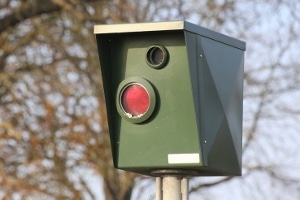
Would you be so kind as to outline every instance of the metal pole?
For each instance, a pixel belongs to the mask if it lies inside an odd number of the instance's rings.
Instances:
[[[186,177],[182,178],[181,183],[181,184],[182,200],[189,200],[189,184],[188,179],[189,178]]]
[[[168,169],[166,170],[157,170],[152,172],[153,175],[157,176],[156,181],[156,200],[188,200],[189,198],[189,187],[188,180],[189,182],[188,176],[190,176],[197,173],[193,171],[177,170]]]
[[[162,200],[162,178],[160,177],[156,177],[156,200]]]
[[[176,176],[166,176],[162,178],[162,184],[163,200],[181,200],[181,178],[180,178]]]

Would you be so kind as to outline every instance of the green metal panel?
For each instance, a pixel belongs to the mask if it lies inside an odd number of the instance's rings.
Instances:
[[[206,128],[206,134],[208,142],[206,146],[207,150],[207,159],[208,165],[216,169],[226,171],[238,175],[241,173],[242,132],[243,84],[243,72],[244,52],[239,49],[233,47],[207,38],[201,37],[201,41],[204,57],[207,63],[207,75],[211,80],[211,87],[205,87],[204,94],[208,94],[205,101],[206,107],[204,108],[211,108],[204,111]],[[212,86],[216,92],[211,97],[210,95],[212,90]],[[215,108],[215,114],[211,114],[213,110],[212,108]],[[212,106],[207,106],[209,101]],[[211,101],[215,99],[215,103]]]
[[[242,103],[243,67],[243,52],[241,50],[200,35],[188,32],[185,33],[189,58],[189,64],[191,75],[191,82],[193,90],[196,115],[202,152],[203,165],[220,172],[239,175],[241,171],[242,121]]]

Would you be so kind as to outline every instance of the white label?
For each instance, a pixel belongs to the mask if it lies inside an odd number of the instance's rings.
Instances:
[[[200,163],[200,157],[199,153],[190,153],[188,154],[168,154],[168,163],[171,164],[187,164],[196,163]]]

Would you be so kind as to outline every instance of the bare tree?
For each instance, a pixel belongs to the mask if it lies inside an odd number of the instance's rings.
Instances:
[[[102,190],[100,184],[92,186],[85,177],[85,173],[89,172],[101,177],[106,199],[129,199],[131,191],[134,174],[119,172],[113,168],[112,164],[104,107],[99,67],[95,42],[92,31],[93,26],[92,19],[104,10],[105,1],[49,1],[40,2],[36,1],[2,1],[1,38],[1,69],[2,73],[0,77],[1,87],[1,121],[0,125],[1,139],[1,185],[0,194],[5,199],[12,199],[16,196],[24,197],[28,196],[47,199],[80,199],[89,197],[95,199],[95,195],[91,188]],[[93,21],[98,23],[105,20],[101,17]]]
[[[0,167],[0,198],[5,199],[79,199],[98,199],[98,191],[103,191],[107,200],[132,199],[149,199],[149,195],[154,189],[147,191],[154,181],[131,173],[115,170],[112,165],[108,131],[102,89],[101,75],[93,31],[93,24],[186,19],[215,30],[247,41],[247,51],[245,73],[244,134],[243,177],[194,178],[191,182],[191,198],[200,199],[211,198],[218,199],[218,190],[237,187],[239,191],[235,199],[260,199],[269,197],[282,199],[282,191],[289,189],[289,195],[295,199],[299,198],[299,175],[292,173],[300,168],[300,162],[297,156],[299,109],[297,105],[300,66],[298,49],[300,41],[299,31],[300,27],[299,2],[291,0],[265,1],[238,1],[226,0],[188,1],[176,0],[172,1],[100,0],[46,0],[42,2],[35,0],[0,0]],[[272,187],[276,187],[278,192],[272,191]],[[227,192],[229,197],[235,193]]]

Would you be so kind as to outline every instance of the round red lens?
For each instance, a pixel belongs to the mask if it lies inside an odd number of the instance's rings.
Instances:
[[[138,84],[130,84],[124,89],[121,95],[121,101],[122,107],[126,113],[132,117],[139,117],[143,115],[148,111],[150,104],[150,97],[147,91],[142,85]]]

